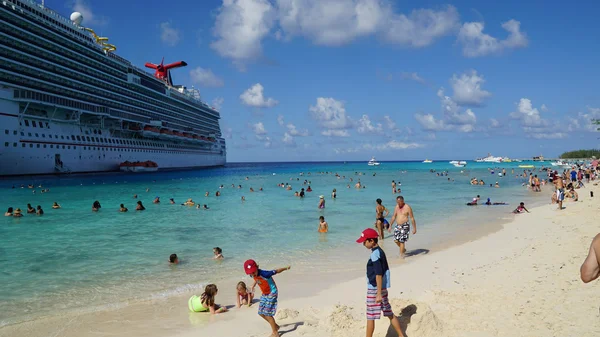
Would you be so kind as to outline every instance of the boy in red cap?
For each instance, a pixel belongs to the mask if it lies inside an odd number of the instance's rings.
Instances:
[[[371,228],[367,228],[362,233],[360,238],[355,242],[362,243],[366,248],[371,250],[370,258],[367,264],[367,318],[366,337],[372,337],[375,326],[375,320],[380,318],[382,311],[384,316],[388,317],[398,336],[403,337],[405,336],[402,331],[399,322],[394,315],[388,299],[388,294],[387,290],[390,286],[390,272],[385,253],[378,245],[379,232]]]
[[[270,336],[276,337],[280,336],[278,332],[279,326],[275,321],[274,317],[277,309],[278,290],[275,282],[272,277],[274,275],[290,269],[291,266],[268,271],[262,270],[258,268],[258,264],[253,260],[249,259],[244,264],[244,269],[247,275],[253,277],[254,283],[251,290],[254,292],[254,287],[258,284],[262,292],[258,312],[258,314],[270,324],[272,331],[272,335]]]

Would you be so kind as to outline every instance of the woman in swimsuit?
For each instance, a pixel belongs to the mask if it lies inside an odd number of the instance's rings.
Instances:
[[[323,195],[320,195],[319,198],[320,198],[318,208],[321,209],[325,208],[325,200]]]

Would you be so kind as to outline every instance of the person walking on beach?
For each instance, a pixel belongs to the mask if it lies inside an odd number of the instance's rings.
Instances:
[[[554,178],[554,182],[556,189],[556,196],[559,210],[562,210],[562,205],[564,198],[564,186],[562,178],[559,176]]]
[[[385,217],[389,216],[389,211],[383,204],[382,206],[382,201],[380,198],[376,199],[376,226],[380,236],[379,237],[382,241],[384,238],[384,232],[383,225],[384,227]]]
[[[390,272],[389,267],[385,253],[378,245],[378,238],[379,234],[371,228],[366,228],[355,242],[362,243],[365,247],[371,251],[370,257],[367,263],[366,273],[367,279],[367,294],[366,298],[367,312],[367,318],[366,337],[372,337],[375,326],[375,320],[380,319],[382,311],[384,316],[390,318],[390,323],[399,337],[405,337],[400,325],[393,312],[388,299],[388,288],[390,288]]]
[[[251,259],[244,262],[244,269],[247,275],[251,276],[254,280],[254,283],[251,288],[251,292],[254,293],[254,288],[258,284],[262,292],[258,310],[258,314],[266,321],[270,324],[272,331],[271,337],[279,337],[280,335],[278,331],[280,327],[276,322],[274,318],[276,313],[278,296],[278,289],[276,283],[272,277],[285,271],[291,269],[291,266],[268,271],[259,269],[258,263]]]
[[[403,258],[406,252],[405,243],[409,238],[410,226],[409,221],[409,217],[412,224],[413,228],[412,234],[415,235],[417,231],[416,225],[416,221],[414,217],[412,208],[404,202],[403,196],[399,196],[396,198],[397,202],[392,217],[392,221],[390,224],[390,231],[393,226],[394,230],[394,241],[398,246],[400,250],[400,257]],[[394,223],[397,225],[394,227]]]

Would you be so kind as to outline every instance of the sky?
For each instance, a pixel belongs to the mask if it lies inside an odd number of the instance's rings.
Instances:
[[[467,1],[317,0],[207,0],[197,1],[131,0],[118,2],[114,0],[46,0],[46,5],[68,17],[75,10],[84,15],[83,25],[91,28],[117,46],[117,54],[142,67],[146,63],[186,61],[189,66],[172,71],[173,82],[199,89],[203,100],[220,110],[222,133],[227,141],[227,162],[304,161],[368,161],[373,155],[379,160],[471,159],[488,155],[528,158],[540,155],[553,158],[568,150],[598,148],[598,135],[591,119],[600,118],[600,98],[598,91],[600,48],[600,26],[595,17],[600,3],[591,1],[550,5],[539,2],[508,1],[496,2]]]

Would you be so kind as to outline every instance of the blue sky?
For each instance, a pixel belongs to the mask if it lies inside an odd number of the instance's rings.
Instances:
[[[593,1],[552,6],[531,2],[432,1],[402,2],[386,0],[214,0],[169,2],[153,0],[105,1],[81,0],[62,2],[47,0],[46,5],[68,16],[74,10],[83,12],[85,25],[92,28],[117,46],[117,53],[140,67],[146,62],[186,61],[189,66],[172,72],[174,83],[198,87],[204,100],[220,107],[222,129],[228,143],[228,161],[368,160],[374,155],[380,160],[470,159],[491,153],[498,156],[527,157],[541,154],[548,157],[579,148],[598,148],[598,135],[589,120],[600,117],[600,100],[597,82],[600,77],[598,36],[600,26],[594,21],[600,5]]]

